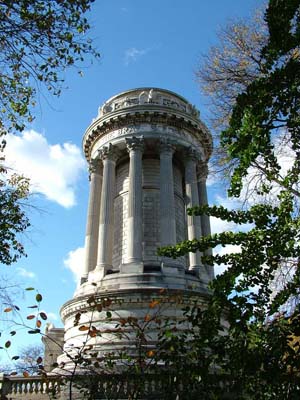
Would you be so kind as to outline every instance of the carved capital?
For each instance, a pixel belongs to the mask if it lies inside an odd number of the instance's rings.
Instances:
[[[184,156],[185,162],[192,161],[197,162],[201,157],[200,153],[197,150],[190,146],[190,147],[187,148],[186,147]]]
[[[114,146],[110,143],[108,144],[110,145],[102,147],[98,152],[99,156],[99,157],[102,161],[109,160],[114,161],[116,162],[120,155],[120,151]]]
[[[90,175],[93,173],[100,173],[101,169],[101,164],[99,159],[93,159],[89,161],[88,171]]]
[[[176,148],[175,145],[174,141],[170,140],[169,138],[161,137],[160,139],[160,143],[159,150],[160,148],[160,153],[169,153],[173,154],[174,153]]]
[[[199,161],[197,164],[197,175],[199,180],[205,182],[207,178],[208,174],[208,167],[207,162],[203,161]]]
[[[142,152],[144,148],[144,138],[142,135],[141,137],[137,137],[125,138],[125,141],[128,151],[140,151]]]

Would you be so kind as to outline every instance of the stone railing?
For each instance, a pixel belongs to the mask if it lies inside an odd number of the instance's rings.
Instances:
[[[0,399],[2,400],[7,399],[12,400],[16,399],[37,400],[42,400],[51,398],[52,395],[60,393],[61,389],[61,377],[51,377],[43,378],[39,376],[22,377],[20,376],[8,376],[2,374],[0,377]]]
[[[36,376],[26,378],[22,377],[0,376],[0,400],[49,400],[53,399],[60,400],[81,400],[93,398],[99,400],[149,399],[158,400],[185,398],[188,389],[189,398],[202,398],[203,392],[206,388],[201,387],[201,380],[191,380],[187,371],[187,376],[163,373],[158,374],[149,373],[141,374],[99,374],[76,375],[71,378],[61,377],[60,376],[44,378]],[[223,395],[222,399],[239,400],[236,396],[227,389],[228,376],[215,375],[216,380],[215,384],[221,388]]]

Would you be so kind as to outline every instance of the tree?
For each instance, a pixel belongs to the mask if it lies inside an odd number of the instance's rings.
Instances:
[[[89,10],[93,0],[52,1],[4,0],[0,2],[0,133],[2,140],[0,146],[1,157],[0,164],[0,262],[9,265],[26,253],[19,239],[19,235],[30,225],[23,206],[28,198],[29,192],[28,180],[23,177],[14,175],[7,179],[8,170],[5,164],[4,150],[5,146],[5,133],[10,132],[15,133],[24,129],[26,123],[31,122],[33,118],[33,108],[36,102],[38,94],[41,94],[44,88],[54,95],[59,96],[61,92],[65,71],[68,67],[77,65],[89,56],[98,58],[99,54],[92,45],[91,40],[86,37],[86,32],[91,28],[85,16]]]
[[[29,221],[25,214],[23,207],[29,196],[29,180],[23,177],[13,174],[10,178],[5,181],[0,179],[0,202],[1,206],[0,211],[0,263],[8,265],[14,262],[20,257],[25,254],[24,248],[19,239],[18,234],[22,233],[29,225]],[[6,170],[2,169],[2,173]]]
[[[218,44],[210,48],[207,54],[202,56],[196,72],[196,77],[202,92],[209,97],[212,109],[211,110],[212,117],[211,121],[213,128],[219,132],[227,126],[236,97],[245,90],[246,86],[263,73],[264,66],[260,54],[261,50],[267,42],[268,34],[266,23],[264,22],[262,10],[257,10],[250,20],[245,20],[239,19],[230,21],[223,27],[219,28],[217,34],[218,40]]]
[[[31,375],[37,375],[40,371],[39,366],[43,357],[44,350],[42,344],[32,344],[21,348],[18,353],[18,357],[19,358],[15,357],[16,361],[13,366],[10,366],[10,372],[15,372],[22,376],[23,373],[27,373]]]
[[[227,232],[186,242],[161,250],[161,255],[177,257],[196,250],[202,251],[209,247],[232,244],[240,246],[240,253],[204,257],[203,262],[210,264],[226,264],[227,270],[212,282],[213,293],[206,310],[186,309],[187,316],[195,328],[190,346],[198,356],[202,357],[208,370],[214,371],[216,367],[230,393],[240,399],[296,399],[299,395],[299,363],[300,351],[299,308],[287,308],[287,300],[300,294],[299,200],[300,148],[299,140],[300,89],[300,0],[270,0],[265,15],[268,31],[268,40],[258,53],[262,72],[249,83],[235,99],[227,128],[221,133],[221,143],[229,160],[233,162],[234,168],[230,178],[229,195],[238,198],[242,192],[245,180],[254,166],[263,172],[263,179],[256,188],[257,194],[271,196],[272,202],[259,202],[262,198],[258,196],[256,204],[245,210],[228,210],[223,207],[197,207],[188,211],[194,215],[206,214],[237,223],[238,232]],[[292,265],[292,272],[274,298],[271,288],[274,278],[283,265]],[[290,149],[288,166],[283,164],[276,147],[279,137]],[[210,398],[223,398],[216,384]],[[200,377],[211,387],[210,377],[204,374]],[[242,229],[243,224],[252,224],[248,230]],[[224,325],[228,321],[224,335]]]
[[[211,47],[207,54],[202,55],[196,73],[196,79],[203,94],[208,97],[210,108],[210,124],[213,132],[214,140],[214,151],[211,163],[214,172],[223,172],[229,176],[232,165],[226,155],[226,149],[220,145],[220,135],[221,131],[227,128],[236,97],[245,90],[247,86],[255,79],[263,74],[264,70],[264,64],[261,55],[261,51],[267,42],[268,38],[268,33],[267,26],[263,17],[264,13],[264,9],[260,9],[255,12],[251,18],[246,20],[242,19],[231,20],[223,27],[219,28],[217,34],[218,40],[218,44]]]
[[[83,61],[86,56],[98,57],[99,55],[92,45],[90,39],[86,37],[86,32],[91,28],[85,16],[94,0],[85,0],[63,1],[58,0],[50,1],[38,0],[34,1],[22,0],[13,1],[9,0],[2,0],[0,4],[0,39],[1,43],[0,62],[1,69],[0,78],[1,93],[0,97],[1,109],[0,126],[2,134],[10,130],[22,130],[26,121],[33,121],[32,108],[35,104],[37,93],[41,91],[42,85],[54,95],[60,95],[64,76],[64,71],[69,67]]]

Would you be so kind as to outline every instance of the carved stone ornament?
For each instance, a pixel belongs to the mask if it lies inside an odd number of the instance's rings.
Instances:
[[[157,105],[164,106],[176,109],[184,112],[191,115],[196,118],[199,118],[200,114],[196,107],[193,105],[184,101],[171,93],[165,93],[154,88],[150,88],[144,90],[133,92],[123,96],[117,98],[110,101],[105,102],[103,106],[99,108],[98,116],[99,116],[125,108],[140,105]]]
[[[207,179],[208,173],[208,168],[207,163],[203,161],[199,161],[197,164],[197,175],[200,181],[205,181]]]
[[[189,113],[194,117],[198,119],[200,118],[200,112],[196,107],[196,106],[189,103],[188,106],[188,110],[187,108],[188,113]]]
[[[100,168],[101,164],[99,159],[92,159],[89,163],[89,169],[88,167],[89,174],[100,172]]]
[[[142,136],[140,137],[125,138],[126,145],[129,152],[133,150],[136,150],[143,151],[144,145],[144,137]]]
[[[175,144],[175,142],[169,139],[170,138],[160,137],[160,152],[169,152],[174,153],[175,149],[176,149]]]
[[[105,146],[100,149],[99,148],[98,155],[99,153],[99,158],[103,161],[107,159],[113,161],[117,161],[120,155],[120,151],[114,146],[110,143],[109,142],[108,146]]]
[[[198,161],[201,157],[200,153],[197,150],[190,146],[191,147],[186,148],[185,151],[185,160],[187,161],[189,160]]]

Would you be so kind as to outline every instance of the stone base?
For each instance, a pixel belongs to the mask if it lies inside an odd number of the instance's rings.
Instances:
[[[120,273],[123,274],[142,274],[144,270],[144,264],[141,262],[131,262],[129,263],[121,264],[120,267]]]

